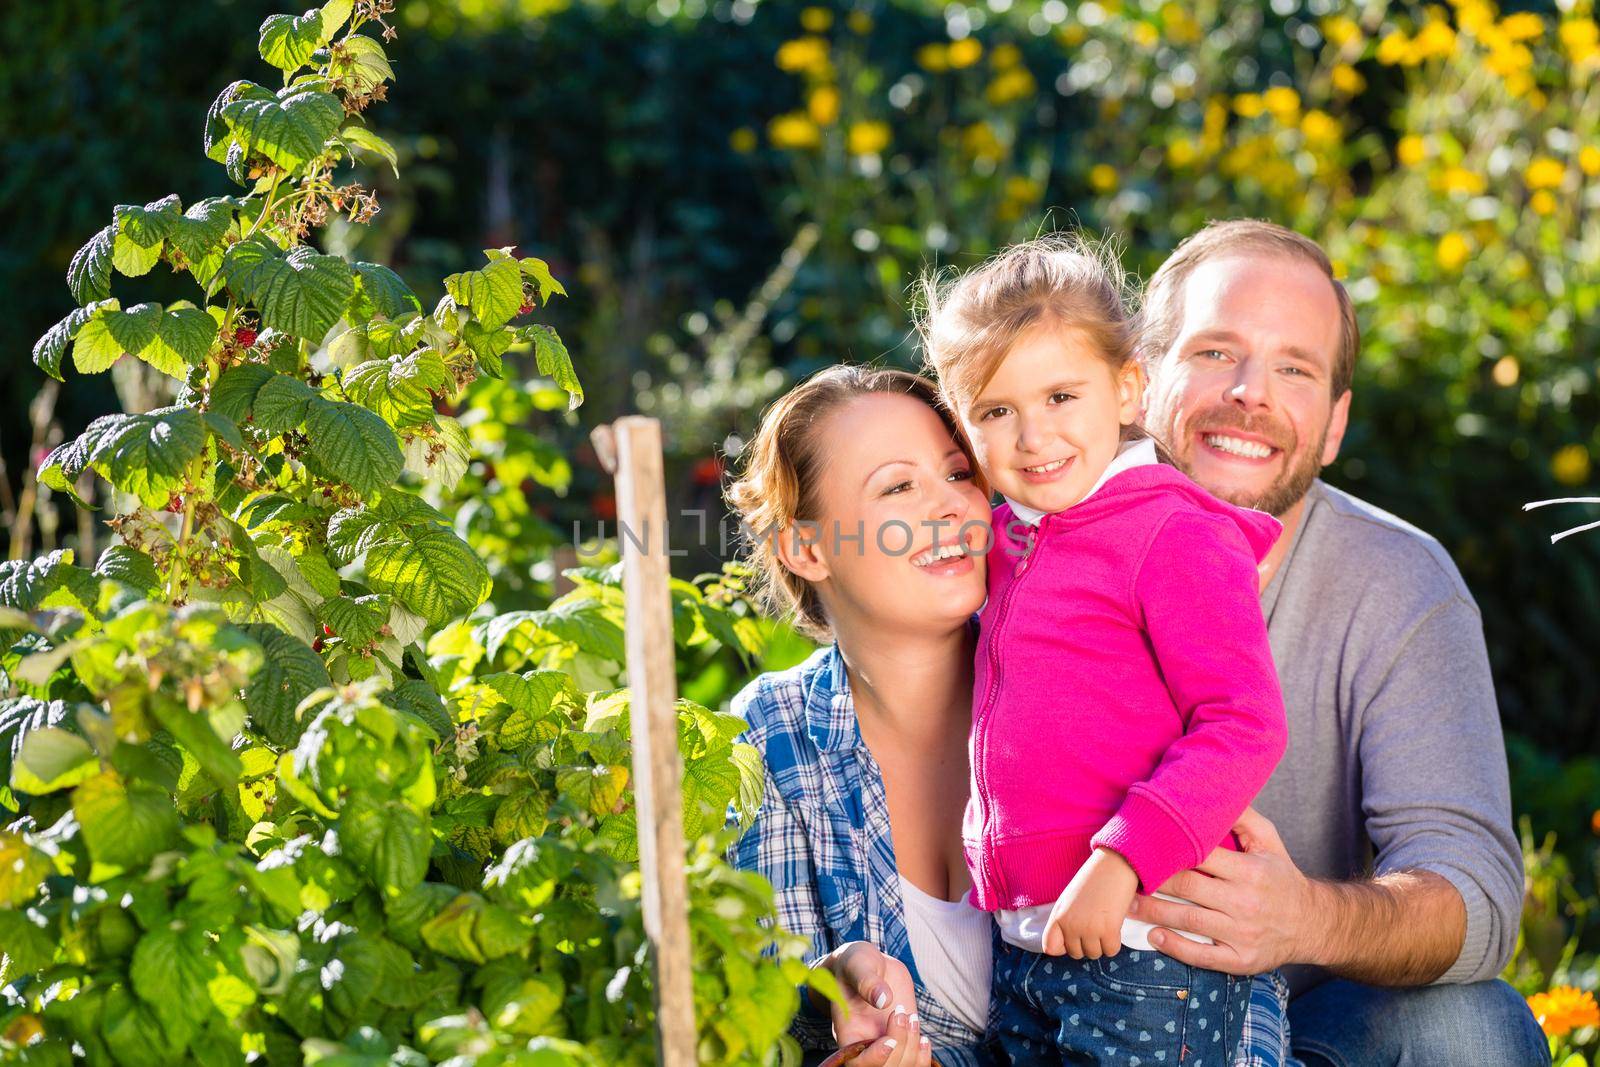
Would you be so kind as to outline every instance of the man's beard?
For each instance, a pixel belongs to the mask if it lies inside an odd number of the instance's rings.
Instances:
[[[1272,419],[1248,416],[1229,406],[1219,406],[1200,413],[1189,420],[1189,430],[1181,441],[1167,441],[1180,468],[1192,476],[1192,452],[1199,438],[1205,434],[1235,430],[1262,438],[1271,446],[1280,450],[1286,461],[1285,469],[1265,490],[1257,493],[1203,487],[1221,499],[1238,506],[1264,511],[1279,518],[1302,500],[1321,471],[1320,458],[1324,449],[1328,428],[1325,423],[1314,448],[1300,451],[1298,435],[1291,424]],[[1169,434],[1173,422],[1169,419]]]

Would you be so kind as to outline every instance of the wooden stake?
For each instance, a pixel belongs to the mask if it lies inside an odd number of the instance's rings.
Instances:
[[[655,953],[658,1003],[658,1062],[665,1067],[694,1067],[696,1043],[682,817],[682,768],[678,749],[674,654],[666,528],[666,505],[660,425],[656,419],[629,415],[594,431],[591,438],[602,464],[615,475],[623,564],[627,666],[631,695],[633,785],[638,826],[644,927]]]

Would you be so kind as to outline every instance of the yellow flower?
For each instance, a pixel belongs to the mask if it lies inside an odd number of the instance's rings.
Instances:
[[[1265,108],[1262,98],[1259,94],[1251,93],[1241,93],[1234,98],[1233,105],[1235,112],[1242,117],[1248,119],[1257,117],[1263,113]]]
[[[1559,987],[1529,998],[1529,1004],[1541,1026],[1548,1035],[1560,1037],[1576,1028],[1600,1025],[1600,1017],[1593,994],[1579,991],[1571,987]],[[1563,485],[1576,487],[1588,483],[1591,471],[1591,457],[1583,444],[1570,444],[1558,450],[1552,458],[1550,466],[1552,475]]]
[[[1306,113],[1301,123],[1301,130],[1308,144],[1319,147],[1328,147],[1338,144],[1342,136],[1342,125],[1338,119],[1321,110],[1314,109]]]
[[[1491,372],[1491,376],[1496,385],[1503,387],[1509,387],[1516,384],[1520,376],[1520,368],[1518,360],[1512,355],[1505,355],[1496,361]]]
[[[995,47],[990,53],[990,63],[998,70],[1005,70],[1019,65],[1022,61],[1022,52],[1016,45],[1009,43],[1004,43]]]
[[[1140,47],[1147,50],[1154,49],[1160,41],[1160,34],[1155,26],[1146,22],[1137,22],[1132,26],[1131,35],[1134,43]]]
[[[1444,21],[1435,19],[1426,23],[1413,41],[1408,65],[1429,59],[1449,56],[1456,46],[1456,36],[1454,30]]]
[[[1279,121],[1287,125],[1297,118],[1300,107],[1300,96],[1293,88],[1279,86],[1268,89],[1263,96],[1263,104]]]
[[[1004,147],[991,126],[985,122],[979,122],[966,127],[962,132],[962,143],[965,151],[975,159],[996,161],[1004,156]]]
[[[1541,216],[1547,216],[1554,213],[1558,205],[1555,197],[1547,190],[1542,189],[1532,194],[1529,203],[1531,209]]]
[[[1354,95],[1363,91],[1366,86],[1365,78],[1352,66],[1345,64],[1339,64],[1332,69],[1331,76],[1332,83],[1337,92],[1347,95]]]
[[[807,110],[812,120],[819,126],[829,126],[838,120],[840,107],[840,95],[837,89],[830,85],[823,85],[814,90],[808,98]]]
[[[847,137],[848,151],[855,155],[871,155],[881,153],[889,144],[891,138],[889,124],[879,121],[856,122],[849,127]]]
[[[1487,181],[1482,174],[1458,166],[1447,169],[1437,179],[1437,187],[1448,193],[1460,193],[1471,196],[1481,195],[1486,191]]]
[[[1499,32],[1494,30],[1495,9],[1493,5],[1482,0],[1455,0],[1457,25],[1465,32],[1481,37],[1490,32]]]
[[[742,127],[731,132],[729,142],[732,150],[741,154],[748,154],[756,149],[758,141],[755,131],[748,127]]]
[[[1162,6],[1160,14],[1167,36],[1176,44],[1191,45],[1198,42],[1202,35],[1201,26],[1182,4],[1170,2]]]
[[[1564,164],[1550,157],[1536,157],[1529,164],[1524,173],[1525,181],[1530,189],[1543,189],[1559,187],[1563,182],[1566,171]]]
[[[1596,836],[1600,836],[1600,809],[1598,809],[1591,815],[1591,830]]]
[[[1096,191],[1103,194],[1112,192],[1117,188],[1119,180],[1116,170],[1108,164],[1102,163],[1094,166],[1090,171],[1088,176],[1090,184]]]
[[[1465,237],[1459,233],[1451,232],[1440,239],[1436,248],[1435,258],[1439,266],[1445,270],[1453,272],[1459,270],[1470,255],[1470,248]]]
[[[1581,64],[1600,55],[1600,27],[1591,19],[1584,18],[1564,21],[1561,25],[1559,32],[1560,38],[1573,64]]]
[[[1324,36],[1330,44],[1340,48],[1359,40],[1361,36],[1360,26],[1352,19],[1344,16],[1333,16],[1322,20],[1321,27]]]
[[[1376,55],[1379,63],[1392,66],[1406,62],[1411,53],[1410,41],[1403,31],[1396,30],[1383,37],[1379,44]]]
[[[1170,165],[1177,168],[1183,168],[1194,162],[1198,157],[1199,153],[1194,142],[1186,137],[1181,137],[1172,141],[1167,148],[1167,158]]]
[[[1061,28],[1056,35],[1058,40],[1064,47],[1075,48],[1084,43],[1087,37],[1087,32],[1081,24],[1074,22]]]
[[[1523,44],[1509,43],[1491,50],[1484,63],[1492,72],[1505,78],[1527,71],[1533,64],[1532,52]]]
[[[953,69],[959,69],[972,66],[979,61],[983,53],[983,45],[975,38],[968,37],[953,42],[948,46],[947,53],[948,64]]]
[[[1544,31],[1544,21],[1538,14],[1531,12],[1522,12],[1505,17],[1500,24],[1500,29],[1512,41],[1532,40],[1541,37]]]
[[[807,114],[800,112],[790,112],[773,118],[768,125],[768,137],[773,146],[782,149],[812,149],[820,146],[821,140],[820,130]]]
[[[847,17],[847,24],[851,31],[859,35],[865,35],[872,30],[874,23],[871,15],[864,11],[854,11]]]
[[[1600,176],[1600,148],[1593,145],[1587,145],[1580,151],[1578,159],[1579,165],[1584,174],[1591,177]]]
[[[991,81],[986,90],[986,98],[991,105],[1000,106],[1030,97],[1035,93],[1037,86],[1032,74],[1025,68],[1018,67],[1000,73]]]
[[[1397,157],[1403,166],[1414,167],[1422,163],[1426,158],[1428,149],[1427,143],[1422,137],[1413,134],[1402,137],[1396,147]]]
[[[950,65],[947,45],[940,43],[930,43],[919,48],[915,55],[917,63],[930,73],[940,73],[949,69]]]
[[[784,71],[793,73],[804,72],[818,73],[827,70],[830,64],[827,41],[822,38],[813,36],[805,36],[785,42],[778,49],[775,60],[777,66]]]
[[[800,19],[802,27],[810,33],[822,33],[829,29],[833,22],[833,13],[824,7],[809,6],[802,11]]]
[[[1005,182],[1005,194],[1007,198],[1017,201],[1026,201],[1030,202],[1038,199],[1043,193],[1042,183],[1021,175],[1014,175]]]

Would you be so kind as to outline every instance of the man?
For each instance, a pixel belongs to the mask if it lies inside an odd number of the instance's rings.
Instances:
[[[1216,222],[1184,242],[1150,281],[1141,350],[1150,378],[1145,423],[1168,443],[1179,466],[1218,497],[1275,514],[1285,531],[1262,567],[1262,598],[1289,716],[1289,751],[1238,830],[1244,852],[1222,852],[1163,887],[1194,906],[1139,897],[1134,917],[1215,938],[1209,946],[1158,929],[1151,941],[1184,962],[1241,974],[1285,967],[1294,994],[1289,1013],[1294,1052],[1311,1066],[1549,1064],[1547,1046],[1522,998],[1496,977],[1514,950],[1522,897],[1522,857],[1511,825],[1507,765],[1479,614],[1449,555],[1427,534],[1317,479],[1337,455],[1347,427],[1359,333],[1350,301],[1319,246],[1268,222]]]

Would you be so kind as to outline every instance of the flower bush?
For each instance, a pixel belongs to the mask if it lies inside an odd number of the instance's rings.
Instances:
[[[560,483],[561,457],[529,445],[507,421],[580,404],[583,389],[561,338],[533,315],[565,291],[542,260],[492,248],[480,265],[448,276],[431,311],[389,266],[322,253],[308,239],[336,214],[359,226],[379,209],[371,187],[338,175],[358,159],[393,165],[396,153],[365,121],[391,82],[389,0],[333,0],[301,16],[274,15],[260,27],[259,55],[282,75],[282,88],[235,80],[205,115],[204,150],[244,192],[232,196],[122,206],[74,258],[66,281],[78,305],[34,347],[35,364],[55,378],[137,359],[180,383],[175,404],[103,417],[44,459],[38,478],[63,494],[90,472],[116,491],[115,544],[87,567],[68,550],[0,565],[0,1027],[0,1057],[25,1064],[318,1063],[646,1064],[654,1061],[652,966],[640,912],[624,660],[620,574],[614,566],[567,569],[570,590],[552,601],[503,573],[507,610],[473,541],[491,550],[540,485]],[[723,861],[723,816],[758,802],[762,768],[737,719],[687,700],[679,702],[700,1061],[778,1064],[795,1052],[784,1032],[806,973],[801,942],[771,928],[770,887]],[[762,636],[732,574],[672,585],[675,638],[686,654],[759,652]],[[161,266],[193,277],[196,301],[124,303],[114,294]],[[432,506],[479,482],[499,486],[502,471],[516,492],[485,495],[494,523]],[[529,357],[543,382],[524,387],[507,376]]]

